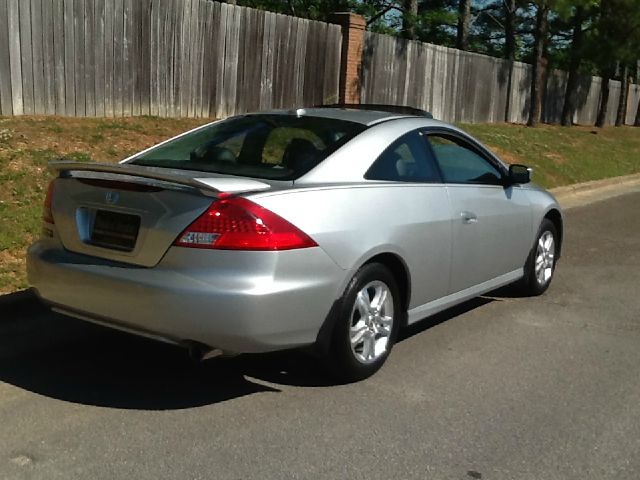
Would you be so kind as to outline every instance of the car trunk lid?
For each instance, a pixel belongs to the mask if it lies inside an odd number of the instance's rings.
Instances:
[[[214,200],[225,194],[265,190],[271,188],[269,184],[246,178],[210,177],[200,172],[187,172],[122,164],[117,165],[65,162],[52,162],[50,168],[59,174],[55,184],[52,206],[53,217],[59,238],[66,249],[75,252],[135,265],[151,267],[158,263],[182,231],[208,208]]]

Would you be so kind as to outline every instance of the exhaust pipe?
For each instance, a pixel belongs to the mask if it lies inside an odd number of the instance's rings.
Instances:
[[[188,341],[184,343],[188,351],[189,356],[194,362],[199,363],[207,360],[213,358],[218,357],[223,355],[224,353],[221,349],[213,348],[201,343],[193,341]]]

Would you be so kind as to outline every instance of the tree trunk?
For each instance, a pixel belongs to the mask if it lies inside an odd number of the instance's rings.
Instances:
[[[512,102],[512,91],[513,76],[516,48],[516,0],[504,0],[505,18],[505,57],[509,62],[509,66],[507,86],[507,95],[505,109],[505,123],[510,121],[511,104]]]
[[[640,100],[639,98],[638,105],[634,126],[639,127],[640,127]]]
[[[469,47],[469,34],[471,11],[471,0],[459,0],[459,9],[457,33],[457,39],[456,48],[467,51]]]
[[[541,0],[538,6],[536,17],[535,42],[534,45],[534,57],[532,75],[529,118],[527,124],[529,126],[535,126],[541,121],[542,107],[542,98],[544,78],[544,63],[545,45],[548,28],[548,19],[549,7],[546,0]]]
[[[404,0],[404,4],[403,2],[404,9],[402,21],[403,25],[402,25],[404,37],[412,40],[416,40],[416,33],[415,28],[418,11],[418,0]]]
[[[624,125],[626,120],[627,104],[629,85],[629,77],[628,66],[625,65],[623,69],[623,75],[621,83],[621,87],[616,118],[615,126],[619,127]]]
[[[577,107],[576,102],[576,98],[579,75],[579,69],[581,61],[582,49],[584,34],[582,26],[584,20],[585,12],[584,7],[578,6],[574,16],[572,42],[570,52],[570,59],[568,76],[561,119],[562,126],[572,126],[573,122],[573,118]]]
[[[608,71],[604,76],[603,74],[601,91],[599,108],[596,122],[595,126],[600,128],[604,127],[606,122],[607,110],[609,98],[610,90],[609,86],[609,82],[611,75]]]

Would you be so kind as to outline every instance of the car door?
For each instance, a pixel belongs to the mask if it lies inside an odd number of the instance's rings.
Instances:
[[[526,260],[531,236],[531,217],[529,200],[520,186],[505,186],[504,179],[507,173],[502,165],[479,145],[453,131],[442,130],[427,132],[428,142],[439,166],[448,191],[452,215],[452,242],[451,293],[456,293],[500,277],[504,280],[517,277]]]
[[[365,179],[385,182],[384,194],[385,202],[393,208],[389,216],[383,219],[386,228],[391,230],[390,236],[393,244],[397,245],[410,273],[411,286],[409,310],[446,296],[449,292],[449,279],[451,268],[451,234],[450,207],[447,192],[432,154],[420,131],[416,130],[402,136],[390,145],[373,164],[365,175]]]

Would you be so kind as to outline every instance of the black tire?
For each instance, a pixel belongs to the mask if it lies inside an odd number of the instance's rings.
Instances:
[[[526,261],[524,268],[524,276],[517,286],[520,294],[524,296],[538,296],[544,293],[548,288],[553,278],[558,256],[558,234],[555,226],[550,220],[545,218],[540,225],[534,244]],[[536,274],[535,267],[536,258],[538,253],[538,245],[541,238],[548,233],[552,234],[554,245],[554,254],[549,278],[543,281],[539,280]]]
[[[335,377],[344,382],[355,382],[369,377],[379,370],[386,360],[395,342],[400,324],[404,316],[397,282],[389,270],[383,265],[376,263],[365,264],[354,276],[337,304],[336,320],[332,334],[326,359]],[[358,358],[358,353],[351,347],[350,330],[354,319],[362,320],[360,313],[355,311],[356,307],[356,298],[359,292],[372,283],[386,286],[392,298],[393,312],[393,319],[385,350],[377,357],[365,363]]]

